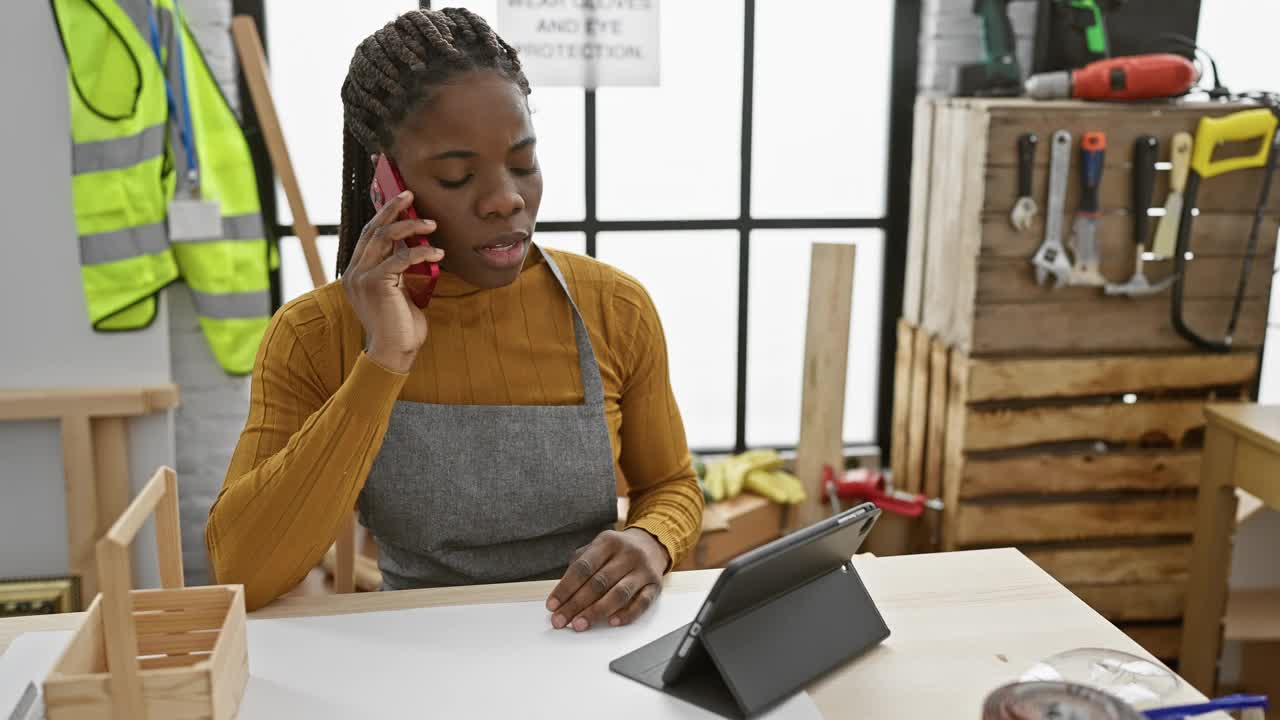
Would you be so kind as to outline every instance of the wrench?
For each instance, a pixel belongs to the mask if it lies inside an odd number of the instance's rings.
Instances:
[[[1032,190],[1034,163],[1038,140],[1038,136],[1034,133],[1026,133],[1019,137],[1018,143],[1019,191],[1019,196],[1010,214],[1010,220],[1013,227],[1018,231],[1023,232],[1029,229],[1038,210],[1037,204],[1032,196]]]
[[[1073,141],[1071,133],[1065,130],[1058,130],[1052,136],[1049,189],[1047,205],[1045,237],[1031,261],[1035,268],[1037,284],[1044,285],[1049,273],[1055,277],[1055,288],[1060,287],[1070,279],[1072,266],[1062,241],[1063,214]]]

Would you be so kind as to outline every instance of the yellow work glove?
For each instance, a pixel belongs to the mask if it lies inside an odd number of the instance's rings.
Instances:
[[[745,485],[747,489],[779,504],[796,504],[805,500],[806,494],[802,484],[796,476],[781,470],[756,470],[747,475]]]
[[[720,501],[735,497],[741,493],[746,484],[748,474],[758,471],[771,471],[780,468],[784,464],[775,450],[751,450],[735,456],[707,463],[705,476],[703,482],[707,494],[712,501]]]

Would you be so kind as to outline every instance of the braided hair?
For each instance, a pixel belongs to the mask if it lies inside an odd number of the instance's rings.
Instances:
[[[426,106],[431,101],[431,91],[459,74],[477,70],[492,70],[513,83],[527,96],[531,91],[515,49],[498,36],[483,18],[465,9],[448,8],[437,11],[417,10],[407,12],[366,38],[356,49],[340,93],[344,105],[342,202],[337,265],[339,275],[346,270],[362,229],[375,214],[369,192],[374,168],[369,156],[388,151],[392,144],[392,132],[409,114]]]

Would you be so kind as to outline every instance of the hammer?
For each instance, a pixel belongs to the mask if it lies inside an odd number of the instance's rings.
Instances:
[[[1152,285],[1144,274],[1144,254],[1149,225],[1148,210],[1151,205],[1154,183],[1155,163],[1158,157],[1159,143],[1155,137],[1148,135],[1137,137],[1133,152],[1133,215],[1136,246],[1134,275],[1124,284],[1107,283],[1104,288],[1106,295],[1124,295],[1132,297],[1148,296],[1161,292],[1172,284],[1174,275]]]

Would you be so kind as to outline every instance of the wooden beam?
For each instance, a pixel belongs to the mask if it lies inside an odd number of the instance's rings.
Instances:
[[[1197,488],[1199,483],[1200,455],[1198,451],[1121,451],[1098,454],[1094,453],[1059,454],[1039,453],[999,458],[969,458],[965,461],[959,491],[959,498],[968,499],[1007,495],[1067,495],[1079,493],[1119,491],[1154,491]]]
[[[0,391],[0,421],[37,420],[57,419],[70,415],[82,415],[90,418],[103,417],[134,417],[170,409],[178,406],[178,388],[174,385],[141,386],[62,388],[38,388]]]
[[[908,453],[905,460],[906,472],[905,478],[896,481],[902,489],[915,493],[921,492],[923,487],[925,458],[929,381],[929,364],[931,336],[921,328],[915,332],[914,345],[911,355],[912,366],[910,382],[910,404],[907,421]]]
[[[1099,441],[1136,445],[1145,438],[1160,437],[1178,446],[1188,431],[1204,426],[1203,401],[1157,401],[1128,404],[1120,402],[1061,406],[1044,406],[1014,409],[998,409],[990,410],[970,408],[965,427],[965,449],[971,451],[1019,448],[1042,444],[1086,441]]]
[[[843,420],[856,249],[854,245],[815,243],[812,249],[802,386],[802,406],[799,441],[796,458],[796,471],[809,497],[789,514],[792,527],[802,527],[818,521],[827,513],[821,481],[823,466],[829,465],[839,470],[843,469]]]
[[[238,15],[232,19],[232,34],[243,74],[245,78],[272,166],[282,185],[292,214],[294,233],[300,240],[313,286],[319,288],[327,282],[317,247],[318,230],[309,220],[270,90],[268,68],[262,43],[254,20],[250,16]]]
[[[99,581],[93,549],[98,538],[98,511],[97,486],[95,481],[94,452],[90,419],[87,415],[69,415],[62,417],[61,425],[69,570],[70,574],[80,576],[82,603],[91,600],[98,592]]]
[[[891,460],[890,465],[895,486],[903,487],[907,477],[907,460],[910,451],[908,430],[910,421],[912,374],[912,360],[916,327],[904,319],[899,319],[897,327],[897,348],[895,360]]]
[[[121,417],[100,417],[91,419],[91,430],[94,460],[96,491],[97,521],[94,536],[95,540],[107,531],[128,506],[130,495],[128,452],[127,421]]]
[[[1057,502],[1025,502],[961,503],[955,513],[955,541],[960,546],[982,546],[1086,540],[1092,539],[1189,535],[1193,528],[1196,504],[1195,497],[1180,496],[1132,498],[1121,496],[1112,499]]]
[[[1034,398],[1105,396],[1129,393],[1149,393],[1251,384],[1258,371],[1260,361],[1256,352],[1217,355],[1206,353],[1157,357],[1142,356],[1011,359],[971,359],[970,364],[970,393],[968,401],[973,403]]]

